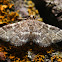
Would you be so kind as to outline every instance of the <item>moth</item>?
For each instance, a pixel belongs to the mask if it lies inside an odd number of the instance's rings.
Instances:
[[[37,20],[31,19],[26,19],[28,20],[24,20],[16,23],[6,25],[2,27],[0,27],[0,39],[6,41],[6,42],[10,42],[11,45],[18,46],[23,46],[21,45],[28,43],[26,42],[31,42],[32,41],[42,47],[45,47],[50,46],[53,42],[53,44],[58,42],[62,41],[62,30],[60,28],[47,24],[46,24],[43,22]]]

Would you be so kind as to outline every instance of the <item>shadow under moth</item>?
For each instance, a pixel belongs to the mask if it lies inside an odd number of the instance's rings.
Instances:
[[[44,47],[50,46],[52,43],[56,43],[62,41],[62,30],[59,28],[54,26],[48,25],[50,24],[46,24],[43,22],[39,21],[32,19],[34,20],[28,19],[26,20],[25,20],[15,23],[6,25],[2,27],[0,27],[0,39],[6,41],[6,42],[10,42],[11,45],[17,46],[21,46],[26,43],[30,41],[31,42],[32,41],[39,45],[39,46]]]

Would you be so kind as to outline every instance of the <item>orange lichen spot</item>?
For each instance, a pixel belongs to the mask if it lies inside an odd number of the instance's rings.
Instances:
[[[60,57],[56,55],[55,54],[52,58],[51,56],[51,62],[53,62],[54,59],[58,61],[58,62],[62,62],[62,57]]]
[[[0,0],[0,3],[2,3],[2,0]]]
[[[32,4],[33,2],[32,1],[28,1],[28,4]]]
[[[33,11],[32,14],[34,16],[37,14]]]
[[[13,61],[16,62],[24,62],[19,59],[21,58],[16,58],[18,59]]]
[[[0,20],[1,19],[5,18],[5,16],[0,16]]]
[[[0,10],[2,11],[4,10],[9,6],[5,5],[0,5]]]
[[[5,52],[4,52],[4,56],[7,56],[5,55],[9,53]]]
[[[20,58],[17,59],[20,60]]]
[[[51,49],[50,51],[46,51],[46,52],[51,54],[51,53],[55,51],[56,50]]]
[[[62,62],[62,59],[60,58],[56,60],[59,62]]]
[[[3,22],[0,22],[0,24],[3,24]]]
[[[32,51],[32,49],[29,49],[29,51]]]
[[[20,15],[16,12],[12,12],[9,14],[8,15],[7,19],[11,21],[15,21],[17,16],[18,16]]]
[[[31,11],[31,9],[28,9],[29,14]]]
[[[14,6],[14,4],[10,4],[9,7],[9,8],[13,8],[11,7]]]
[[[28,58],[27,54],[25,57],[24,55],[22,62],[25,62],[30,61]]]
[[[36,14],[39,14],[38,10],[35,10]]]
[[[40,21],[43,21],[43,18],[39,18],[36,20]]]
[[[39,62],[44,62],[44,60],[45,56],[43,55],[36,55],[34,59],[32,60],[36,62],[38,61]]]
[[[0,48],[0,52],[4,50],[1,46]]]
[[[28,7],[34,7],[34,3],[32,1],[28,1]]]
[[[15,58],[15,56],[11,56],[10,54],[9,58],[11,59]]]
[[[24,2],[27,2],[27,0],[24,0]]]
[[[19,62],[19,60],[14,61],[17,62]]]
[[[3,5],[4,4],[8,4],[10,0],[2,0]]]
[[[35,9],[36,8],[32,7],[32,11],[35,11]]]

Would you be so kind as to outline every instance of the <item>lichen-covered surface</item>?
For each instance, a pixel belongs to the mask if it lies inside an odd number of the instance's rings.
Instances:
[[[51,7],[52,7],[52,14],[53,12],[56,17],[57,17],[58,21],[62,21],[62,0],[44,0],[47,2],[46,6]]]
[[[0,62],[62,62],[62,42],[59,42],[55,44],[50,45],[52,46],[47,47],[43,47],[39,46],[40,42],[39,44],[37,43],[35,42],[37,41],[30,43],[31,42],[26,42],[28,43],[24,44],[21,46],[15,47],[17,46],[12,45],[6,41],[4,40],[5,41],[0,40]],[[25,19],[25,17],[30,16],[34,16],[34,17],[37,21],[39,21],[37,20],[42,21],[42,18],[41,19],[38,11],[35,7],[35,4],[30,0],[11,0],[13,1],[9,0],[0,0],[0,26],[4,26],[3,25],[11,23],[20,21],[21,20]],[[52,33],[49,33],[53,36],[52,34],[54,32],[58,32],[56,30],[55,28],[51,29],[54,31],[51,31]],[[37,30],[39,28],[42,26],[37,27],[35,24]],[[59,36],[58,39],[61,39],[62,37]],[[47,29],[47,26],[44,26],[45,29]],[[60,30],[59,33],[56,33],[59,34],[60,33],[61,34]],[[15,30],[18,31],[18,28]],[[39,33],[35,33],[36,35]],[[33,20],[31,23],[32,25]],[[60,8],[62,7],[60,6],[59,6]],[[16,26],[18,26],[17,23]],[[61,30],[59,28],[57,29]],[[45,31],[46,30],[42,31],[45,32]],[[4,34],[1,32],[0,32],[0,33]],[[45,34],[44,32],[43,36]],[[5,35],[2,36],[5,37]],[[57,37],[59,35],[55,36]],[[57,1],[59,0],[54,0]],[[26,19],[28,20],[27,17]],[[6,30],[9,31],[11,30]],[[54,14],[56,14],[55,12]],[[40,22],[42,23],[44,22]],[[10,36],[12,36],[11,34]],[[18,4],[19,3],[21,4]],[[47,35],[48,37],[48,34]]]
[[[10,2],[14,3],[14,8],[16,11],[19,10],[19,16],[21,17],[25,17],[33,15],[37,20],[42,21],[42,19],[39,14],[38,10],[35,8],[35,4],[30,0],[13,0]]]
[[[53,6],[52,11],[55,15],[56,17],[58,14],[58,13],[62,12],[62,0],[44,0],[47,2],[47,6]]]
[[[19,19],[23,17],[27,17],[31,15],[32,15],[37,19],[40,21],[42,21],[42,17],[41,19],[38,11],[34,6],[34,3],[31,1],[27,1],[21,0],[23,1],[19,0],[14,0],[16,1],[12,0],[0,0],[0,24],[6,24],[16,22],[18,21],[16,20],[20,21],[22,19]],[[33,4],[33,5],[32,6],[32,4]],[[27,6],[27,7],[26,8],[26,6]],[[32,7],[29,7],[30,6]]]
[[[17,12],[13,12],[13,8],[11,8],[15,5],[12,3],[11,4],[9,0],[0,0],[0,24],[4,24],[3,23],[7,24],[12,21],[16,20],[19,15]]]

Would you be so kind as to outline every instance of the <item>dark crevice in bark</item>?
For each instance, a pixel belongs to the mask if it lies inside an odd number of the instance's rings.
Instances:
[[[36,9],[38,9],[40,15],[43,19],[43,23],[44,22],[51,25],[61,28],[62,28],[60,24],[59,22],[58,24],[58,21],[56,17],[54,15],[51,10],[53,8],[51,7],[46,7],[46,2],[43,0],[32,0],[35,4]]]

